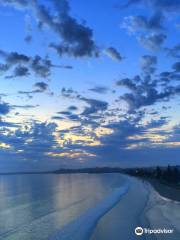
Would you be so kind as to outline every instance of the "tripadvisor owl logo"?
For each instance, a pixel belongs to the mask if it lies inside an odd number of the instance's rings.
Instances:
[[[135,230],[135,234],[139,236],[141,236],[143,233],[143,228],[139,227],[136,227]]]

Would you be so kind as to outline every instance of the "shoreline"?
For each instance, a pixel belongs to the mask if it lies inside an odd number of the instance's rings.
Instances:
[[[87,168],[85,169],[62,169],[57,171],[31,172],[18,172],[0,173],[0,176],[19,175],[44,175],[49,174],[47,175],[53,174],[57,174],[61,175],[66,174],[96,174],[115,173],[119,173],[124,174],[122,170],[123,169],[111,168],[97,168],[89,169],[91,168]],[[146,181],[151,184],[154,189],[163,197],[167,198],[171,200],[180,202],[180,186],[179,188],[174,185],[159,181],[160,180],[153,178],[143,177],[133,176],[136,177],[142,181]],[[127,175],[132,176],[130,175],[126,173]]]
[[[157,180],[158,179],[143,178],[143,180],[144,180],[151,184],[154,189],[163,197],[164,197],[173,201],[177,201],[180,202],[180,188],[174,187],[176,186],[169,185],[165,183],[163,183]]]

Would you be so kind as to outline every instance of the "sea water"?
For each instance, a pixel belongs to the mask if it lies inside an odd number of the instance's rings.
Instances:
[[[57,239],[69,240],[72,239],[85,240],[90,238],[95,227],[99,219],[107,212],[116,205],[119,200],[128,192],[129,185],[126,179],[119,174],[66,174],[62,175],[48,174],[42,174],[40,175],[14,175],[0,176],[0,239],[7,240],[34,240]]]

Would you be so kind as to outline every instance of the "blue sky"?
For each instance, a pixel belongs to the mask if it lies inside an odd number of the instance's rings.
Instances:
[[[130,166],[178,164],[180,141],[180,112],[179,107],[180,81],[180,20],[179,16],[180,0],[167,1],[147,0],[107,0],[103,1],[57,0],[48,1],[38,0],[0,0],[0,79],[1,83],[0,100],[0,166],[3,171],[32,170],[44,170],[62,167],[111,166]]]

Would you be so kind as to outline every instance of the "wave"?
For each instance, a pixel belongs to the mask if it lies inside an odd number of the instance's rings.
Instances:
[[[97,204],[94,208],[88,209],[85,213],[74,220],[68,224],[53,236],[48,240],[88,240],[91,236],[96,225],[100,218],[104,215],[117,204],[124,195],[128,192],[129,188],[129,183],[125,183],[122,187],[117,188],[103,200]]]

